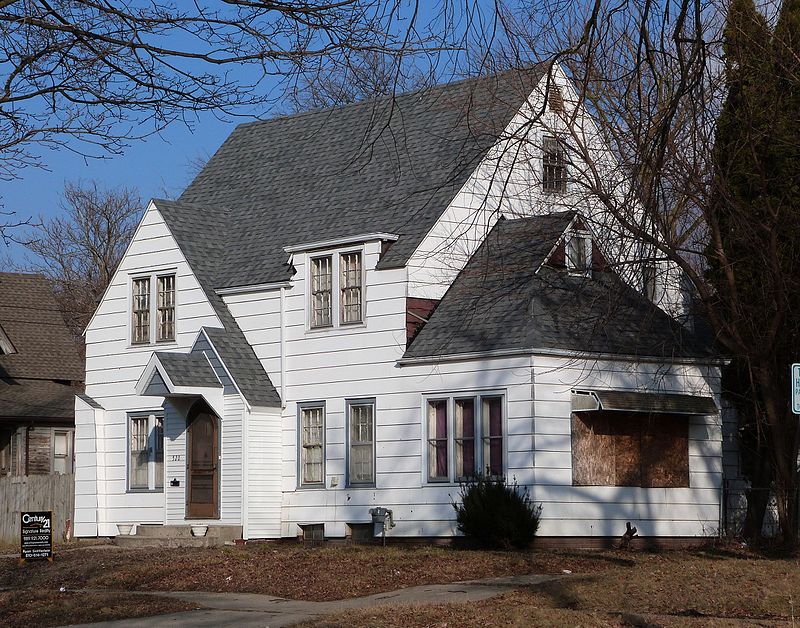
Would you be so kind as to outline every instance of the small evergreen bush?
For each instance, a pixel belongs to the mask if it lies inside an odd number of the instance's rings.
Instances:
[[[534,504],[530,498],[527,488],[520,488],[515,480],[510,486],[501,478],[479,476],[461,483],[460,496],[460,503],[452,502],[457,515],[457,526],[469,542],[480,547],[506,549],[516,548],[523,549],[531,544],[538,529],[541,513],[541,505]]]

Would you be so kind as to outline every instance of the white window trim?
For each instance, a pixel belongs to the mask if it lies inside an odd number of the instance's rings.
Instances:
[[[366,254],[364,246],[360,246],[314,252],[306,255],[305,283],[307,287],[305,300],[306,322],[306,333],[315,334],[329,332],[333,330],[361,328],[366,327],[367,288],[366,281]],[[342,323],[341,300],[341,256],[351,253],[359,253],[361,257],[361,321],[348,323]],[[331,256],[332,273],[331,300],[331,325],[318,327],[312,326],[313,316],[312,273],[312,261],[316,259]]]
[[[592,273],[593,247],[593,243],[592,234],[586,230],[575,229],[568,232],[565,238],[564,243],[565,248],[564,253],[565,264],[570,275],[576,276],[591,277]],[[569,255],[569,251],[570,243],[573,238],[583,239],[586,243],[586,268],[578,268],[573,265]]]
[[[311,401],[297,403],[297,489],[325,489],[327,481],[326,468],[327,446],[327,411],[326,402],[322,401]],[[303,435],[302,414],[303,410],[311,409],[320,408],[322,412],[321,443],[321,481],[317,482],[304,482],[303,463]]]
[[[129,412],[126,416],[126,492],[131,493],[163,493],[166,480],[166,424],[163,409]],[[160,418],[162,422],[162,454],[164,458],[162,462],[162,487],[156,487],[156,465],[154,456],[147,461],[148,469],[148,488],[131,487],[131,419],[147,418],[148,422],[147,434],[149,439],[154,433],[156,419]],[[151,446],[155,447],[155,442]]]
[[[377,460],[376,452],[377,448],[377,410],[375,398],[360,398],[356,399],[347,399],[345,403],[346,411],[346,480],[346,486],[349,488],[370,488],[376,486],[377,476],[376,462]],[[351,415],[351,409],[355,406],[371,406],[372,410],[372,480],[368,482],[355,482],[351,479],[350,468],[350,464],[352,452],[351,448],[352,444],[350,427]]]
[[[127,297],[127,338],[128,348],[147,348],[155,346],[164,347],[177,345],[179,318],[178,314],[179,306],[178,274],[176,268],[165,268],[144,272],[131,273],[128,280]],[[174,338],[170,340],[156,341],[158,308],[157,303],[158,278],[174,274],[175,301],[174,306],[175,313],[174,318]],[[133,290],[134,280],[150,278],[150,293],[149,306],[150,310],[149,331],[149,342],[133,342]]]
[[[501,422],[502,430],[502,459],[503,477],[508,474],[508,430],[507,391],[503,389],[494,389],[476,390],[469,390],[454,390],[443,393],[432,393],[423,395],[422,402],[422,427],[423,441],[422,474],[425,485],[433,486],[450,485],[457,485],[465,478],[458,478],[455,474],[456,461],[455,450],[455,401],[474,397],[476,403],[475,410],[475,464],[477,473],[483,473],[484,466],[483,436],[483,397],[500,397],[502,414]],[[428,421],[428,402],[443,401],[447,402],[448,474],[447,479],[431,479],[429,474],[430,466],[429,430]]]

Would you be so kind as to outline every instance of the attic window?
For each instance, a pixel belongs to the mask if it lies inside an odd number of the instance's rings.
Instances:
[[[5,355],[17,353],[15,348],[8,337],[0,326],[0,355]]]
[[[553,84],[548,88],[548,105],[550,110],[556,112],[564,112],[564,100],[559,87]]]
[[[566,192],[567,186],[567,166],[566,153],[562,142],[558,139],[551,137],[547,137],[543,139],[542,151],[542,185],[545,192],[557,193]]]
[[[591,237],[587,232],[579,231],[574,231],[567,234],[565,245],[567,269],[571,274],[581,276],[589,276],[591,273],[592,243]]]

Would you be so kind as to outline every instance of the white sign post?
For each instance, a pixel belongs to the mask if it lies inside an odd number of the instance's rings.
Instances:
[[[794,363],[791,367],[791,385],[792,409],[795,414],[800,414],[800,363]]]

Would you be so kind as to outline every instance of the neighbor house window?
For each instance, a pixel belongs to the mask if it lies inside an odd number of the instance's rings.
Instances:
[[[73,432],[70,430],[62,430],[54,429],[52,438],[53,452],[52,472],[58,474],[70,474],[73,470]]]
[[[354,401],[348,402],[349,425],[348,480],[348,485],[354,486],[361,485],[373,485],[375,481],[375,470],[374,466],[375,452],[375,403],[373,399],[366,401]]]
[[[351,252],[340,255],[340,265],[341,317],[341,324],[362,322],[362,265],[360,252]]]
[[[170,275],[158,276],[157,281],[157,333],[156,337],[158,342],[171,341],[175,340],[175,275]]]
[[[311,328],[332,326],[332,256],[325,256],[311,259]]]
[[[132,342],[136,344],[149,343],[150,339],[150,277],[147,277],[133,279],[132,327]]]
[[[546,192],[565,192],[567,181],[567,165],[566,154],[562,142],[555,138],[550,137],[543,140],[543,146],[542,163],[543,167],[542,176],[543,190]]]
[[[324,422],[325,408],[322,404],[303,406],[300,409],[300,465],[301,485],[323,485],[324,481]]]
[[[151,414],[131,415],[129,419],[129,452],[128,485],[130,490],[139,491],[163,489],[164,475],[164,422],[163,415],[152,413]]]
[[[173,342],[176,337],[176,277],[175,273],[165,274],[154,274],[132,278],[131,329],[131,344],[150,344],[154,338],[156,342]]]
[[[572,274],[581,275],[587,275],[591,270],[592,246],[591,236],[588,233],[580,231],[573,231],[567,235],[566,244],[566,256],[567,268]]]
[[[684,415],[654,414],[614,411],[590,411],[572,413],[572,460],[574,485],[595,486],[676,487],[689,487],[689,464],[688,441],[689,419]]]
[[[504,472],[504,395],[495,393],[475,393],[445,398],[427,400],[427,449],[428,481],[435,482],[459,481],[479,475],[501,476]]]

